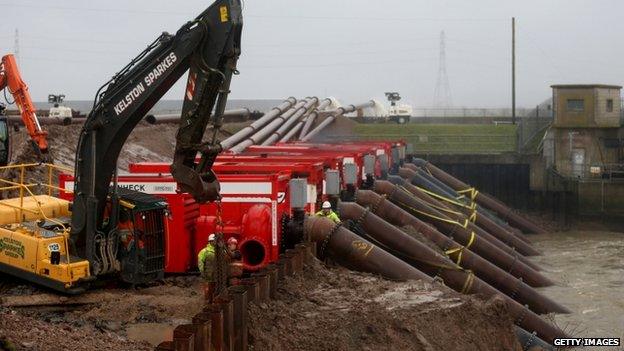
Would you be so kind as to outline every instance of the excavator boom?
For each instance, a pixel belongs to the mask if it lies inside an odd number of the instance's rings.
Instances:
[[[38,155],[44,154],[48,153],[48,149],[47,132],[42,130],[36,114],[36,109],[32,101],[27,84],[23,81],[15,58],[11,53],[2,57],[0,69],[0,90],[7,88],[12,95],[19,110],[24,124],[29,134],[35,150]]]

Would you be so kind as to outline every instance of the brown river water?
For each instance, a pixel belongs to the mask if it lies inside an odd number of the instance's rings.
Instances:
[[[553,316],[557,325],[577,337],[619,337],[624,343],[624,233],[597,231],[570,231],[548,234],[530,236],[531,240],[542,255],[534,257],[533,261],[541,266],[545,275],[559,283],[560,285],[538,289],[544,294],[559,302],[573,311],[573,314]],[[624,347],[592,347],[591,350],[624,350]]]

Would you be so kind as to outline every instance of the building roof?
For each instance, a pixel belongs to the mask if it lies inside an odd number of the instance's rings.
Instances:
[[[558,84],[556,85],[551,85],[551,88],[566,89],[588,89],[597,88],[616,89],[620,89],[623,87],[618,85],[596,84]]]

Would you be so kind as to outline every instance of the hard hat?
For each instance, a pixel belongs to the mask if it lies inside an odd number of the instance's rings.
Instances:
[[[216,239],[216,238],[215,234],[210,234],[208,238],[208,241],[215,241]]]
[[[331,209],[331,203],[328,201],[324,201],[322,205],[322,209]]]
[[[238,244],[238,240],[236,238],[232,237],[228,239],[227,243],[228,245],[231,244]]]

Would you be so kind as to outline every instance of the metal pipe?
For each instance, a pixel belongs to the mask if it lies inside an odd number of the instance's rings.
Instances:
[[[527,305],[529,309],[536,313],[541,314],[556,312],[568,312],[568,310],[538,293],[526,284],[520,287],[522,291],[521,294],[503,293],[479,278],[475,278],[470,270],[464,269],[450,260],[450,258],[437,252],[358,204],[346,202],[339,202],[338,208],[341,218],[354,220],[363,228],[366,233],[372,237],[372,242],[378,243],[389,252],[413,265],[421,271],[433,276],[440,276],[446,285],[461,293],[470,294],[477,293],[490,297],[501,295],[510,303],[514,300],[523,305]],[[518,281],[512,277],[514,289],[518,285]]]
[[[325,98],[319,105],[316,110],[311,113],[308,117],[304,124],[300,134],[299,136],[299,140],[302,140],[303,138],[308,132],[314,121],[317,117],[319,114],[319,112],[324,110],[332,103],[331,99],[327,98]]]
[[[374,185],[374,191],[380,194],[385,194],[392,202],[413,208],[417,211],[428,214],[427,219],[437,228],[444,233],[448,233],[451,238],[456,238],[459,243],[471,249],[479,255],[519,278],[523,278],[525,282],[534,287],[550,286],[555,284],[553,282],[520,260],[518,254],[513,255],[506,252],[486,240],[484,240],[473,232],[467,229],[453,221],[448,221],[442,213],[422,203],[417,201],[410,195],[394,185],[386,181],[376,181]]]
[[[163,114],[155,115],[152,114],[145,116],[144,120],[151,124],[172,123],[179,122],[181,115],[179,114]],[[239,117],[246,118],[251,115],[251,111],[247,108],[242,108],[240,109],[233,109],[224,111],[223,117]]]
[[[428,276],[405,262],[360,237],[341,225],[336,224],[332,221],[324,217],[310,216],[304,221],[304,231],[311,239],[319,244],[322,256],[327,254],[354,269],[367,272],[379,274],[386,278],[396,280],[422,280],[430,283],[434,281]]]
[[[480,215],[476,209],[471,209],[464,206],[452,206],[450,203],[441,201],[419,189],[410,182],[413,178],[417,176],[416,172],[405,168],[400,168],[399,173],[400,177],[392,176],[387,179],[396,185],[398,183],[415,196],[426,202],[436,208],[441,209],[446,209],[445,213],[452,218],[463,221],[468,220],[480,227],[486,217]],[[513,234],[498,226],[493,222],[488,222],[488,228],[484,227],[482,228],[507,245],[516,250],[523,255],[528,256],[532,256],[539,255],[539,252],[524,241],[521,240]]]
[[[238,132],[222,141],[221,145],[224,150],[228,150],[229,149],[254,132],[268,123],[276,117],[284,112],[289,109],[292,105],[296,103],[296,99],[294,97],[290,97],[287,99],[278,106],[273,108],[269,112],[265,113],[263,117],[255,121],[250,125],[244,128]]]
[[[469,249],[464,247],[445,235],[429,224],[425,223],[373,191],[365,190],[358,190],[356,194],[356,202],[362,206],[368,207],[371,212],[387,222],[401,227],[410,226],[443,250],[448,257],[455,262],[460,262],[459,266],[474,273],[478,277],[485,281],[500,291],[522,302],[530,302],[529,306],[533,311],[550,310],[555,312],[570,313],[568,309],[541,295],[521,279],[505,271],[488,261]]]
[[[497,213],[502,217],[511,222],[513,225],[518,227],[524,231],[541,234],[546,233],[546,231],[534,223],[516,213],[506,205],[483,193],[477,192],[475,198],[476,202]],[[424,160],[420,159],[414,159],[412,162],[421,167],[425,167],[437,178],[441,180],[454,189],[459,191],[471,189],[471,187],[444,171]]]
[[[432,182],[436,178],[421,170],[415,173],[412,169],[408,169],[405,171],[399,171],[399,173],[402,177],[407,178],[414,185],[422,188],[441,196],[452,199],[463,205],[464,206],[458,206],[454,205],[453,207],[462,211],[468,215],[470,215],[469,210],[465,205],[473,205],[459,199],[448,192],[445,191]],[[478,224],[488,231],[499,230],[506,232],[514,236],[515,238],[524,242],[530,246],[532,245],[531,241],[520,231],[510,226],[490,211],[474,202],[474,211],[479,214],[476,217],[476,223]]]
[[[435,177],[426,170],[419,167],[412,163],[406,163],[404,166],[417,172],[420,179],[424,178],[449,194],[461,201],[468,204],[472,200],[469,200],[465,197],[461,197],[456,191]],[[525,242],[530,243],[529,239],[518,229],[511,226],[506,222],[490,210],[478,204],[477,205],[478,211],[484,216],[518,237]]]
[[[239,143],[231,147],[230,151],[234,153],[239,153],[243,151],[248,147],[252,145],[257,145],[263,140],[272,132],[277,128],[287,119],[299,110],[306,102],[306,100],[302,100],[297,102],[294,106],[274,119],[255,133]]]
[[[325,109],[332,101],[326,98],[322,100],[322,102],[315,108],[309,110],[302,120],[297,123],[280,141],[281,143],[290,141],[304,126],[310,119],[314,120],[319,113],[319,111]]]
[[[305,104],[293,113],[289,118],[285,120],[279,128],[264,141],[263,141],[261,145],[272,145],[277,141],[284,136],[284,135],[290,128],[294,123],[318,102],[318,97],[312,97],[305,100]]]
[[[64,126],[72,124],[78,124],[83,123],[87,118],[81,118],[63,117],[65,118],[57,117],[43,117],[39,118],[39,125],[64,125]],[[7,119],[10,125],[18,124],[21,126],[25,125],[21,117],[15,116],[7,116]]]
[[[353,112],[357,110],[365,108],[374,106],[375,102],[371,99],[370,101],[363,103],[355,105],[349,105],[346,107],[340,107],[333,113],[324,120],[311,131],[307,134],[301,139],[304,142],[311,140],[311,139],[328,125],[332,123],[336,118],[343,115],[343,114]]]
[[[452,233],[458,230],[463,230],[484,240],[528,266],[537,271],[542,270],[539,266],[520,254],[512,247],[497,238],[488,232],[477,226],[466,217],[458,220],[453,214],[442,211],[442,209],[433,207],[424,200],[415,196],[408,191],[389,182],[385,182],[399,189],[399,196],[410,200],[410,207],[414,208],[417,213],[430,220],[432,219],[436,222],[440,222],[444,228],[443,230]],[[411,186],[411,185],[403,180],[406,185]],[[406,201],[401,203],[405,205]],[[461,227],[456,230],[455,227]]]

